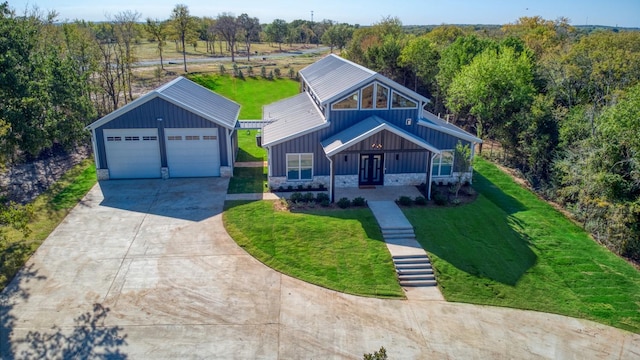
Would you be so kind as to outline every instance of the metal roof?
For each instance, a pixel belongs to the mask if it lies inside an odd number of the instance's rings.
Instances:
[[[376,116],[372,116],[360,122],[325,140],[321,143],[325,152],[328,156],[332,156],[349,147],[381,131],[386,130],[391,132],[415,144],[428,150],[439,154],[441,151],[423,139],[415,135],[405,131],[391,124]]]
[[[268,105],[264,106],[263,111],[263,116],[265,121],[274,121],[270,124],[266,125],[263,129],[263,146],[273,145],[295,136],[299,136],[317,129],[328,124],[313,101],[305,91],[293,97]]]
[[[202,117],[230,129],[235,128],[240,109],[240,105],[198,84],[183,77],[179,77],[129,103],[87,126],[88,129],[94,129],[155,98],[161,98]]]
[[[482,143],[483,141],[475,136],[456,126],[440,118],[434,114],[429,112],[425,110],[423,113],[423,118],[419,119],[418,124],[419,125],[431,128],[435,130],[440,131],[467,141],[474,143]]]
[[[273,122],[273,121],[251,120],[239,120],[237,124],[237,127],[241,129],[261,129],[265,126]]]
[[[299,72],[301,76],[307,83],[313,92],[320,101],[324,102],[340,94],[346,90],[373,78],[377,73],[362,66],[332,54],[330,55],[306,67]]]

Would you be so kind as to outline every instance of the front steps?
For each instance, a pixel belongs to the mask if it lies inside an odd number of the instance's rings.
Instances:
[[[424,255],[415,255],[393,256],[392,258],[398,275],[399,281],[401,286],[411,287],[426,286],[437,286],[437,283],[433,269],[428,257],[425,253]]]
[[[394,228],[381,228],[385,242],[393,247],[402,247],[404,251],[392,251],[392,259],[397,272],[400,285],[404,287],[421,287],[438,286],[433,269],[429,259],[426,253],[417,242],[414,231],[412,227],[396,227]]]

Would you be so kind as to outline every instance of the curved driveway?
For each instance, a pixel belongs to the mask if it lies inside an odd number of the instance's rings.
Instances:
[[[0,358],[79,358],[184,359],[188,358],[285,359],[361,359],[363,354],[385,347],[391,359],[455,358],[498,359],[578,358],[583,359],[628,359],[640,357],[640,336],[592,322],[543,313],[433,301],[372,299],[346,295],[311,285],[278,273],[252,258],[229,237],[222,225],[221,213],[228,182],[224,179],[155,180],[109,181],[96,185],[42,245],[20,274],[4,292],[0,304]]]

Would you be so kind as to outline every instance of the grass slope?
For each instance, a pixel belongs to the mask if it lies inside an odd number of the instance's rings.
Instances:
[[[256,258],[272,268],[305,281],[331,289],[356,295],[384,297],[403,297],[404,294],[396,279],[394,267],[376,221],[369,209],[329,210],[315,210],[302,213],[294,213],[274,210],[274,201],[257,201],[253,202],[227,201],[223,215],[225,227],[236,242]]]
[[[431,256],[443,294],[447,300],[528,309],[589,319],[635,332],[640,334],[640,272],[595,242],[581,229],[531,192],[518,185],[507,175],[485,160],[476,159],[474,185],[480,194],[476,202],[461,207],[445,208],[405,208],[405,213],[416,229],[418,240]]]
[[[38,197],[30,204],[33,208],[34,216],[29,225],[31,232],[27,239],[23,239],[22,234],[12,229],[5,229],[9,242],[13,244],[0,252],[0,258],[2,262],[0,268],[0,290],[4,288],[31,255],[65,217],[71,209],[75,206],[97,181],[95,167],[92,161],[86,160],[70,170],[58,181],[50,187],[48,191]]]
[[[265,149],[257,146],[256,143],[256,136],[259,130],[238,130],[238,141],[239,149],[237,159],[238,162],[242,162],[267,161],[267,154]]]
[[[262,119],[262,109],[263,105],[267,104],[295,95],[299,92],[299,82],[285,78],[271,80],[267,80],[259,78],[253,78],[248,76],[243,80],[227,75],[205,74],[188,75],[191,80],[223,96],[240,104],[241,108],[239,119],[244,120],[257,120]],[[254,68],[254,73],[259,74],[260,68]]]

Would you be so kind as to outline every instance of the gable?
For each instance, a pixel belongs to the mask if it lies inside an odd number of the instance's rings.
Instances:
[[[408,95],[379,81],[373,81],[358,88],[349,93],[345,97],[339,98],[329,105],[332,111],[357,110],[386,110],[390,109],[394,110],[403,109],[417,109],[421,99],[414,98]]]

